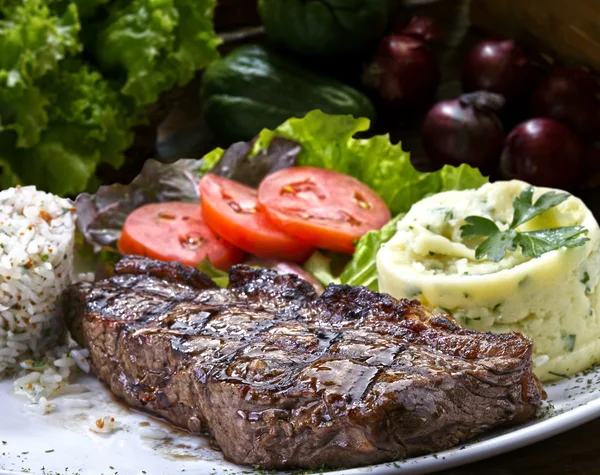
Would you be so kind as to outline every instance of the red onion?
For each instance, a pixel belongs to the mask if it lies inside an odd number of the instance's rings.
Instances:
[[[440,79],[440,71],[436,60],[423,41],[405,35],[389,35],[381,40],[374,58],[364,71],[363,76],[363,82],[367,88],[375,91],[381,101],[397,114],[405,114],[422,111],[433,101]]]
[[[584,157],[583,174],[585,178],[584,180],[588,186],[596,188],[600,186],[600,149],[591,147],[585,151]]]
[[[450,164],[457,165],[464,163],[480,168],[484,173],[489,173],[497,166],[502,148],[504,137],[503,129],[500,122],[494,112],[502,107],[504,103],[503,97],[496,94],[481,91],[461,96],[457,99],[438,102],[426,115],[421,132],[422,141],[424,149],[431,160],[438,165]]]
[[[523,180],[535,185],[567,189],[572,188],[580,179],[585,148],[577,136],[568,128],[559,122],[544,118],[535,118],[522,123],[513,129],[508,136],[505,142],[501,158],[501,172],[505,177]]]
[[[525,95],[531,85],[533,77],[533,71],[529,61],[522,49],[513,40],[485,40],[474,46],[469,52],[463,64],[462,77],[462,84],[465,91],[485,90],[503,95],[509,105],[513,104]]]
[[[436,43],[442,40],[443,34],[441,29],[433,18],[424,16],[413,16],[405,27],[398,29],[395,33],[402,35],[410,36],[425,42],[428,43]]]
[[[590,73],[580,68],[562,68],[554,71],[538,86],[532,95],[529,104],[529,116],[550,118],[561,122],[570,128],[586,141],[592,141],[600,138],[600,105],[595,95],[598,85]]]
[[[572,81],[577,87],[582,89],[582,90],[591,94],[595,94],[599,92],[600,86],[597,80],[588,68],[581,67],[558,67],[553,70],[550,75],[557,78],[563,78]]]
[[[274,270],[280,274],[294,274],[310,283],[315,289],[318,294],[321,294],[324,290],[323,284],[315,277],[301,266],[292,262],[269,259],[265,259],[252,256],[244,261],[244,265],[267,268]]]

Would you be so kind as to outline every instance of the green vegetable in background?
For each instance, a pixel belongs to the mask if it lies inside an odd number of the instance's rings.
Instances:
[[[344,269],[339,278],[340,283],[351,285],[360,285],[365,286],[373,290],[378,291],[378,279],[376,263],[376,255],[382,244],[387,242],[396,234],[397,223],[404,217],[405,212],[397,215],[378,231],[371,231],[361,238],[351,261]]]
[[[81,192],[93,178],[97,167],[101,162],[118,169],[122,165],[125,152],[133,142],[132,128],[146,121],[145,106],[156,101],[159,95],[176,85],[188,82],[196,72],[217,57],[217,40],[211,23],[215,0],[136,0],[132,2],[121,0],[13,0],[0,3],[0,188],[32,183],[42,189],[63,195]]]
[[[202,98],[204,118],[211,129],[220,140],[227,143],[250,140],[264,128],[272,129],[291,117],[302,117],[312,110],[317,109],[330,114],[349,114],[356,117],[374,118],[374,109],[368,98],[358,91],[336,80],[309,70],[282,56],[257,45],[242,46],[225,57],[212,63],[205,71],[202,92]]]
[[[123,163],[123,152],[131,143],[133,135],[129,130],[128,110],[120,99],[117,91],[113,90],[100,74],[73,60],[63,63],[61,73],[51,73],[45,76],[41,90],[49,105],[47,114],[48,122],[34,147],[22,148],[11,142],[11,134],[1,134],[2,156],[11,162],[13,172],[25,183],[33,183],[42,189],[49,190],[61,195],[78,193],[94,172],[98,163],[105,162],[117,168]]]
[[[80,28],[75,5],[70,5],[62,14],[54,14],[42,0],[29,0],[25,2],[12,2],[2,7],[0,23],[0,131],[11,133],[19,147],[31,147],[39,141],[41,130],[47,127],[50,101],[40,89],[43,76],[58,71],[59,63],[69,54],[75,54],[82,48],[77,39]]]
[[[513,201],[514,213],[513,219],[508,229],[501,231],[493,220],[479,216],[470,216],[465,219],[466,224],[461,227],[462,237],[468,239],[487,238],[476,247],[475,255],[477,259],[486,258],[497,263],[504,258],[507,251],[515,251],[519,246],[524,256],[535,258],[545,253],[565,247],[570,248],[584,245],[589,240],[586,236],[589,230],[582,226],[575,226],[561,227],[524,232],[519,232],[515,230],[521,225],[568,199],[570,195],[566,193],[548,192],[542,195],[533,203],[534,187],[528,187]]]
[[[382,36],[387,25],[390,9],[389,0],[259,0],[259,12],[269,39],[273,42],[301,55],[331,58],[339,56],[351,56],[360,57],[372,43]]]
[[[199,179],[209,172],[247,183],[249,185],[256,185],[268,174],[280,169],[295,165],[300,148],[295,142],[280,138],[271,142],[269,146],[252,156],[252,143],[236,143],[226,150],[216,149],[206,155],[201,159],[181,159],[173,163],[167,164],[151,159],[146,161],[140,173],[128,184],[116,184],[101,186],[95,194],[81,193],[75,200],[78,218],[77,223],[78,229],[88,243],[94,250],[111,249],[115,252],[121,229],[128,215],[139,207],[152,203],[175,201],[194,202],[199,203]]]
[[[219,56],[216,50],[218,42],[213,33],[211,17],[207,14],[214,6],[215,0],[135,0],[124,2],[117,2],[111,11],[107,20],[102,23],[94,44],[94,50],[97,59],[103,69],[126,75],[126,79],[122,89],[123,94],[131,97],[140,105],[156,102],[160,93],[170,89],[176,84],[183,85],[192,79],[196,71],[202,69]]]

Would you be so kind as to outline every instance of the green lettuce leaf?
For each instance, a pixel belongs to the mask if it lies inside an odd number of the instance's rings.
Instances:
[[[70,5],[60,16],[54,15],[43,0],[30,0],[3,6],[2,11],[11,13],[0,20],[0,131],[14,131],[17,136],[16,146],[21,147],[31,147],[39,141],[41,132],[46,128],[48,120],[46,110],[49,101],[42,94],[39,84],[43,82],[42,77],[58,69],[59,62],[66,56],[80,51],[82,46],[78,39],[80,26],[75,5]]]
[[[395,234],[397,224],[414,203],[428,195],[445,191],[477,188],[488,182],[487,178],[482,176],[478,170],[465,165],[457,167],[444,166],[441,170],[427,174],[429,178],[421,182],[423,189],[416,189],[409,192],[407,196],[418,197],[413,203],[405,202],[401,213],[397,215],[380,230],[369,232],[359,240],[351,261],[346,267],[338,280],[343,284],[365,286],[373,290],[378,290],[378,278],[376,264],[376,256],[382,244],[388,242]],[[418,182],[412,185],[418,187]]]
[[[377,192],[390,208],[392,215],[408,211],[413,204],[428,195],[442,191],[457,189],[476,188],[488,181],[477,170],[466,165],[455,167],[447,166],[434,173],[418,172],[410,162],[410,154],[402,150],[401,144],[391,144],[388,134],[365,139],[357,139],[354,135],[369,130],[370,121],[366,119],[356,119],[350,116],[331,116],[318,111],[312,111],[301,119],[290,119],[273,131],[263,130],[259,136],[254,150],[260,150],[270,143],[274,136],[280,136],[291,139],[301,144],[302,150],[298,158],[299,165],[331,169],[353,176]]]
[[[42,93],[48,104],[48,124],[34,147],[22,148],[5,135],[2,142],[3,146],[2,156],[10,159],[12,172],[19,177],[19,182],[33,184],[42,189],[61,195],[75,194],[83,190],[100,162],[104,162],[118,168],[123,160],[123,152],[134,140],[127,121],[128,113],[118,93],[112,89],[100,74],[70,59],[59,72],[47,74],[44,78]]]
[[[304,264],[304,269],[312,274],[320,282],[325,285],[332,283],[341,283],[339,276],[336,276],[333,270],[332,265],[333,258],[322,252],[317,250],[311,256]]]
[[[207,258],[206,258],[195,267],[199,270],[210,277],[219,287],[223,288],[227,288],[229,281],[229,273],[215,268]]]
[[[328,268],[328,257],[317,254],[308,261],[307,265],[323,283],[337,282],[352,285],[364,285],[374,290],[378,290],[376,263],[375,259],[380,246],[391,238],[395,233],[397,221],[410,209],[413,204],[429,195],[444,191],[477,188],[488,181],[478,170],[467,165],[456,167],[446,166],[435,172],[427,173],[416,170],[411,163],[409,153],[402,150],[401,144],[392,144],[387,135],[364,139],[354,138],[357,133],[368,131],[370,123],[368,119],[356,119],[350,116],[332,116],[314,110],[301,119],[290,119],[273,131],[265,130],[261,132],[255,145],[255,151],[262,149],[278,135],[301,143],[302,151],[298,158],[299,165],[326,168],[349,174],[367,185],[380,195],[387,204],[394,218],[380,230],[367,233],[359,242],[351,260],[339,276]]]
[[[379,230],[369,232],[359,240],[353,257],[342,273],[339,279],[340,283],[351,285],[361,285],[376,291],[378,290],[378,277],[376,265],[376,255],[381,246],[392,238],[396,232],[397,223],[404,217],[405,213],[397,215]]]
[[[122,165],[124,159],[123,152],[133,143],[133,134],[130,129],[135,119],[133,111],[126,106],[118,92],[113,89],[100,73],[71,59],[62,66],[61,74],[51,75],[44,81],[44,93],[50,99],[49,120],[51,126],[71,126],[80,128],[86,133],[79,137],[84,145],[95,148],[99,153],[99,161],[117,168]]]
[[[108,7],[110,12],[107,20],[103,23],[95,40],[94,50],[98,61],[102,68],[124,76],[123,94],[132,97],[137,105],[144,105],[156,102],[160,94],[176,85],[183,85],[190,81],[196,72],[218,57],[217,47],[219,43],[213,28],[212,17],[216,0],[135,0],[112,2]]]
[[[33,184],[40,189],[47,190],[59,195],[66,195],[75,193],[85,186],[89,178],[93,173],[99,160],[99,152],[88,146],[82,144],[80,140],[85,137],[86,131],[78,127],[54,126],[43,132],[39,142],[32,148],[3,147],[3,153],[10,158],[14,171],[18,176],[21,183]]]

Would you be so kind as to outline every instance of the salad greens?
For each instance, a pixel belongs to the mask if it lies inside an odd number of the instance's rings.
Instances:
[[[216,49],[219,43],[214,34],[211,13],[215,5],[215,0],[135,0],[111,2],[107,19],[98,23],[98,33],[92,42],[92,49],[103,70],[114,71],[126,78],[121,90],[124,95],[133,98],[136,104],[141,105],[156,102],[161,92],[168,90],[177,84],[182,85],[190,81],[196,72],[218,57]]]
[[[74,194],[83,191],[101,162],[118,169],[123,162],[124,153],[133,143],[132,127],[144,123],[147,105],[156,101],[160,93],[191,80],[195,72],[217,57],[217,40],[211,23],[215,0],[136,0],[132,2],[117,0],[13,0],[0,3],[0,188],[30,183],[59,195]]]
[[[265,176],[278,170],[288,168],[296,165],[297,157],[301,150],[299,144],[294,141],[279,137],[275,137],[271,143],[266,147],[253,154],[253,142],[239,142],[232,145],[226,150],[210,172],[244,184],[256,188]],[[213,156],[218,157],[218,153]]]
[[[534,188],[529,186],[513,201],[514,212],[513,219],[508,229],[501,231],[493,220],[479,216],[470,216],[465,219],[466,224],[461,227],[462,237],[466,239],[487,238],[476,247],[475,256],[478,260],[486,257],[493,262],[498,262],[504,258],[507,251],[515,251],[519,246],[524,256],[536,258],[547,252],[565,247],[570,248],[584,245],[589,239],[585,235],[589,232],[584,226],[572,226],[538,230],[526,232],[519,232],[515,229],[568,199],[570,195],[566,193],[548,192],[541,195],[533,204],[533,196]]]
[[[210,277],[218,286],[222,288],[226,288],[229,282],[229,273],[215,268],[207,258],[206,258],[198,264],[196,268]]]
[[[252,149],[252,143],[235,143],[228,150],[216,149],[200,159],[181,159],[171,164],[165,164],[153,159],[146,161],[139,175],[128,185],[116,184],[109,186],[101,186],[96,194],[81,193],[76,200],[78,229],[92,247],[97,251],[108,248],[116,249],[116,243],[127,216],[137,208],[150,203],[175,201],[192,202],[199,202],[198,184],[201,177],[210,172],[249,184],[259,183],[264,176],[283,167],[290,167],[295,165],[300,148],[296,142],[279,138],[251,158],[249,156]]]
[[[401,144],[391,144],[388,134],[365,139],[355,138],[355,134],[369,130],[370,121],[364,118],[356,119],[350,116],[331,116],[318,111],[312,111],[301,119],[290,119],[273,131],[263,130],[259,135],[254,150],[260,150],[270,143],[276,135],[297,141],[303,147],[297,161],[300,166],[310,166],[334,170],[352,176],[365,184],[381,196],[390,209],[392,215],[408,211],[413,204],[428,195],[442,191],[476,188],[488,181],[478,171],[466,165],[455,167],[446,166],[439,171],[430,173],[420,172],[414,168],[410,160],[410,154],[402,150]]]
[[[140,175],[129,185],[117,185],[101,188],[96,195],[81,194],[76,201],[79,231],[96,250],[115,245],[126,216],[136,208],[148,203],[163,201],[198,201],[197,184],[202,176],[209,171],[256,185],[268,174],[275,170],[295,165],[325,168],[348,174],[365,183],[383,198],[395,217],[379,231],[371,231],[360,239],[350,260],[345,255],[317,252],[305,263],[305,268],[325,284],[332,282],[366,286],[377,290],[377,277],[375,258],[380,246],[394,235],[397,222],[415,202],[433,193],[479,187],[488,180],[477,170],[466,165],[455,167],[447,166],[438,171],[430,173],[419,172],[411,165],[409,153],[403,151],[400,144],[393,145],[387,136],[378,136],[367,139],[354,138],[356,134],[368,130],[370,124],[368,119],[356,119],[349,116],[328,115],[314,110],[301,119],[290,119],[274,130],[263,130],[253,142],[235,144],[227,150],[217,149],[198,160],[181,160],[169,165],[149,160]]]
[[[332,169],[355,177],[378,193],[387,204],[394,218],[380,230],[367,233],[357,244],[353,257],[340,275],[335,276],[329,267],[330,259],[320,252],[307,262],[307,269],[324,283],[337,282],[344,284],[366,286],[374,290],[378,289],[375,258],[380,246],[391,239],[395,232],[397,222],[416,202],[429,195],[444,191],[477,188],[488,181],[478,170],[464,164],[458,167],[445,166],[439,171],[428,173],[416,171],[410,160],[410,154],[402,150],[401,144],[392,144],[386,134],[367,139],[353,138],[357,133],[367,131],[370,124],[369,119],[356,119],[349,116],[330,116],[315,110],[302,119],[290,119],[273,131],[264,130],[260,133],[254,149],[259,151],[278,135],[299,142],[303,149],[298,158],[298,165]]]
[[[200,160],[183,159],[171,164],[165,164],[152,159],[146,161],[141,172],[130,184],[124,185],[101,186],[96,194],[81,193],[75,201],[77,212],[77,227],[87,242],[97,251],[107,247],[116,249],[116,244],[127,216],[137,208],[150,203],[174,201],[199,202],[198,180],[214,166],[218,159],[213,155]]]
[[[361,285],[377,291],[378,285],[376,263],[376,255],[382,244],[387,242],[396,234],[397,223],[404,217],[405,212],[397,215],[378,231],[371,231],[364,236],[357,245],[356,250],[351,261],[344,269],[339,278],[340,283],[351,285]]]

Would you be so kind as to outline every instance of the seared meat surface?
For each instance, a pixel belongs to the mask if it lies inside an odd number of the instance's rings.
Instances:
[[[416,301],[399,300],[359,287],[330,285],[320,297],[308,283],[292,275],[280,275],[268,270],[237,266],[231,271],[229,289],[219,289],[206,275],[183,265],[127,256],[115,267],[116,276],[94,283],[79,283],[70,287],[66,300],[69,327],[77,339],[90,349],[93,371],[113,392],[132,406],[140,407],[196,434],[209,433],[229,461],[268,468],[307,467],[350,467],[389,461],[448,448],[496,426],[520,423],[536,415],[544,393],[532,372],[532,343],[520,334],[491,335],[458,328],[450,316],[432,316]]]

